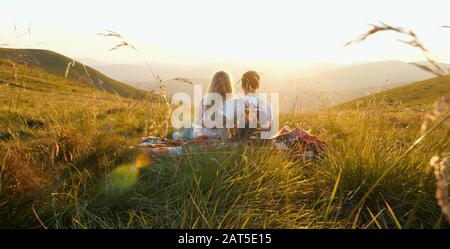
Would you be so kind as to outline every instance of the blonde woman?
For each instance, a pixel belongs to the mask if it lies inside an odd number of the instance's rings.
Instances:
[[[225,112],[225,103],[228,97],[232,97],[233,89],[230,75],[224,71],[220,71],[215,73],[209,86],[208,92],[201,100],[199,107],[199,116],[196,120],[192,128],[184,130],[181,135],[181,139],[195,139],[201,136],[216,139],[227,139],[231,137],[228,130],[225,126],[226,119],[222,116]],[[221,103],[216,103],[216,101],[221,101]],[[177,139],[179,136],[173,138]]]

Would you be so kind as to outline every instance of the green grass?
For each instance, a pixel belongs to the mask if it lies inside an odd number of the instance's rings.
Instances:
[[[447,151],[450,147],[450,125],[447,121],[408,154],[402,155],[419,135],[424,112],[374,101],[367,108],[351,109],[332,109],[306,114],[290,114],[281,116],[281,125],[299,126],[310,130],[327,142],[327,151],[319,158],[311,162],[292,157],[288,152],[274,151],[267,147],[248,146],[196,148],[186,148],[186,153],[179,157],[148,158],[131,146],[135,146],[142,136],[164,134],[164,107],[158,103],[127,99],[99,91],[71,79],[63,82],[56,76],[43,70],[30,70],[23,66],[15,82],[11,69],[2,73],[1,81],[11,83],[0,87],[0,227],[21,228],[312,228],[448,228],[448,224],[440,211],[435,199],[435,181],[429,161],[432,156]],[[395,165],[365,199],[366,193],[393,164]]]

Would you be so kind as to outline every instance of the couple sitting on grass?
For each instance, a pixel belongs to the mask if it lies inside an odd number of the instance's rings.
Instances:
[[[245,72],[240,80],[243,93],[237,94],[233,93],[233,86],[229,74],[220,70],[213,77],[207,94],[201,100],[198,110],[198,116],[191,128],[186,128],[180,133],[174,133],[174,139],[179,140],[214,139],[239,141],[259,137],[262,131],[269,131],[272,125],[272,112],[270,104],[262,99],[256,92],[260,86],[260,77],[258,73],[254,71]]]
[[[260,86],[260,77],[258,73],[254,71],[249,71],[243,74],[240,81],[243,93],[238,94],[234,94],[232,84],[228,73],[220,71],[213,76],[208,92],[201,100],[199,110],[199,116],[191,128],[184,129],[181,133],[175,133],[174,140],[210,140],[212,139],[224,141],[262,141],[261,139],[272,141],[275,148],[286,150],[292,149],[300,154],[309,151],[315,152],[320,151],[324,148],[325,144],[316,137],[312,135],[300,128],[291,129],[286,126],[276,133],[271,131],[277,127],[274,121],[271,105],[262,98],[263,95],[258,95],[257,92]]]

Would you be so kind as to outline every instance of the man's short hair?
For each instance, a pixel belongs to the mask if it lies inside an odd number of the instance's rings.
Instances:
[[[241,80],[242,88],[247,91],[250,92],[254,92],[259,88],[260,84],[260,78],[259,74],[255,71],[247,71],[247,72],[243,74]]]

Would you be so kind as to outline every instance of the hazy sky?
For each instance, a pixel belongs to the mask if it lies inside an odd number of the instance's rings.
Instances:
[[[414,30],[436,60],[450,63],[450,28],[442,28],[441,25],[450,25],[450,1],[444,0],[412,1],[388,0],[364,1],[360,0],[344,1],[326,1],[322,0],[308,1],[267,1],[225,0],[221,1],[207,0],[176,1],[172,0],[147,1],[90,1],[86,0],[64,1],[1,0],[0,19],[0,44],[6,43],[13,47],[32,47],[49,49],[77,58],[89,58],[114,63],[131,63],[143,61],[130,50],[106,51],[115,45],[116,41],[96,35],[108,28],[124,35],[126,40],[134,44],[149,61],[165,63],[206,63],[214,61],[253,60],[267,60],[299,62],[320,61],[347,63],[392,59],[408,61],[423,60],[421,53],[396,41],[401,36],[394,34],[380,34],[362,43],[345,48],[341,48],[345,42],[368,30],[367,24],[382,21],[394,26],[402,26]],[[31,37],[22,34],[26,31],[31,21]]]

